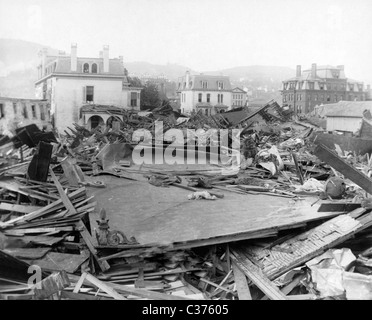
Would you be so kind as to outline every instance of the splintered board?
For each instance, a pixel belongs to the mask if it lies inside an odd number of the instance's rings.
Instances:
[[[355,211],[348,214],[338,216],[325,222],[317,227],[274,246],[270,250],[256,246],[248,246],[240,245],[232,248],[232,254],[239,256],[245,257],[253,262],[260,267],[264,274],[271,280],[276,278],[295,267],[299,266],[317,256],[329,248],[333,247],[343,242],[358,232],[366,228],[372,224],[372,212],[356,217]]]
[[[175,187],[156,187],[147,182],[133,181],[107,176],[100,176],[108,188],[88,188],[88,193],[93,194],[98,203],[98,207],[105,208],[111,229],[123,231],[128,239],[133,236],[142,245],[162,244],[169,245],[199,246],[255,238],[273,236],[280,230],[296,228],[305,226],[307,222],[322,219],[331,218],[342,213],[339,212],[317,212],[319,204],[311,206],[314,198],[295,201],[290,199],[265,195],[243,195],[224,191],[224,199],[210,200],[188,200],[187,195],[193,192]],[[98,215],[91,213],[92,230],[97,227],[96,222]],[[100,208],[96,208],[98,213]]]

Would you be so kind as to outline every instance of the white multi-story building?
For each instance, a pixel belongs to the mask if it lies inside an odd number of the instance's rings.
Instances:
[[[246,105],[247,99],[247,92],[242,89],[238,87],[234,87],[236,88],[232,89],[232,106],[233,108],[242,107]]]
[[[189,71],[187,71],[185,76],[179,78],[178,85],[178,92],[180,99],[180,104],[181,112],[185,114],[189,114],[193,111],[202,110],[207,115],[213,115],[222,111],[230,110],[232,105],[232,93],[230,80],[228,76],[216,76],[200,74],[198,75],[190,75]]]
[[[91,127],[90,119],[83,119],[80,112],[83,105],[90,104],[106,105],[129,109],[140,110],[140,94],[141,88],[136,88],[130,87],[124,66],[122,57],[111,59],[109,57],[109,46],[104,46],[98,58],[91,58],[77,57],[77,45],[72,43],[70,56],[61,53],[57,56],[49,56],[45,48],[40,54],[40,63],[38,66],[38,79],[35,83],[36,97],[39,99],[46,99],[50,101],[52,122],[55,127],[62,132],[68,127],[71,127],[74,122]]]

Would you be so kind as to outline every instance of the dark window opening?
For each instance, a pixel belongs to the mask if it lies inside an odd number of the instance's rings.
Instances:
[[[45,120],[45,116],[44,105],[41,105],[39,106],[40,110],[40,118],[41,120]]]
[[[202,102],[202,95],[200,92],[198,95],[198,102]]]
[[[132,92],[131,95],[131,107],[136,107],[137,105],[137,94],[136,92]]]
[[[28,119],[28,116],[27,107],[24,103],[23,107],[22,112],[23,117],[26,119]]]
[[[15,115],[17,112],[17,104],[15,103],[13,103],[13,109]]]
[[[207,103],[210,103],[210,94],[207,94]]]
[[[94,100],[94,87],[92,86],[87,86],[86,89],[86,102],[93,102]]]
[[[2,104],[0,104],[0,118],[3,118],[5,116],[4,109],[4,105]]]
[[[86,62],[83,66],[83,73],[89,73],[89,64],[87,63]]]
[[[98,68],[96,63],[93,63],[92,66],[92,73],[97,73]]]
[[[35,105],[31,105],[32,115],[33,118],[36,118],[36,109]]]
[[[91,119],[91,129],[94,129],[95,128],[103,122],[102,118],[98,116],[92,116]]]

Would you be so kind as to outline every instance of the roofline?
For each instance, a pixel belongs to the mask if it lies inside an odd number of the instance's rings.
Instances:
[[[36,81],[35,80],[35,85],[40,83],[52,77],[73,77],[96,78],[107,78],[122,79],[127,76],[123,75],[102,74],[82,73],[58,73],[54,72],[50,74]]]
[[[0,96],[0,100],[4,100],[19,101],[24,101],[41,102],[48,102],[48,99],[42,99],[26,98],[22,98],[6,97]]]
[[[354,115],[341,115],[343,114],[339,115],[341,114],[331,115],[333,114],[327,115],[327,114],[324,116],[329,117],[333,117],[348,118],[353,118],[362,119],[363,117],[363,115],[358,116]]]
[[[213,92],[231,92],[232,94],[232,89],[228,90],[211,89],[185,89],[183,90],[178,90],[175,92],[190,91],[196,91]]]

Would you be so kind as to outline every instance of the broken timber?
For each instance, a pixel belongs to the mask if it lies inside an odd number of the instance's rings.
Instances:
[[[257,266],[245,256],[242,255],[238,252],[232,249],[231,252],[231,256],[230,256],[232,260],[244,273],[260,290],[272,300],[287,300],[286,296],[266,277],[262,272],[258,266]]]
[[[320,144],[315,148],[314,152],[317,157],[328,164],[336,170],[343,174],[344,176],[352,181],[370,194],[372,194],[372,179],[362,173],[356,169],[337,155],[324,145]]]
[[[255,246],[238,247],[234,248],[234,253],[242,257],[246,257],[253,261],[258,265],[260,265],[263,272],[270,280],[273,280],[290,270],[306,262],[319,255],[328,249],[337,245],[352,237],[358,232],[372,225],[372,212],[367,212],[359,208],[348,214],[341,215],[329,220],[315,228],[305,232],[295,237],[285,241],[275,246],[270,250]],[[248,269],[253,262],[248,261]]]

